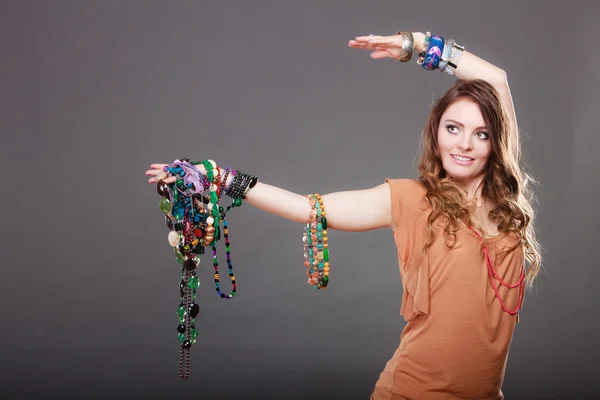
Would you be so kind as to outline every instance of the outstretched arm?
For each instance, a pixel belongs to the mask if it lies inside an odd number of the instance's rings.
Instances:
[[[390,189],[387,182],[370,189],[338,192],[325,195],[321,195],[327,215],[328,229],[358,232],[388,227],[392,226]],[[310,213],[311,209],[307,197],[264,183],[258,182],[246,195],[246,202],[262,210],[298,223],[306,223],[310,221]],[[155,183],[159,180],[155,177],[162,173],[165,164],[152,164],[150,170],[146,171],[146,175],[151,177],[148,183]],[[201,173],[205,174],[205,168],[201,165],[196,165]],[[174,182],[176,178],[171,177],[164,180],[169,183]],[[232,180],[230,175],[227,184]]]
[[[328,229],[333,229],[356,232],[377,229],[391,226],[391,205],[389,185],[385,183],[371,189],[337,192],[324,195],[322,197],[327,215]],[[280,188],[259,182],[256,186],[249,191],[245,201],[260,209],[296,222],[305,223],[310,221],[310,207],[307,198]]]

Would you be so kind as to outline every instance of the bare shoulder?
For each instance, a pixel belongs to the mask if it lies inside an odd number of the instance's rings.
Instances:
[[[390,192],[391,198],[400,197],[409,197],[412,195],[419,197],[423,196],[426,192],[426,189],[422,182],[416,179],[410,179],[404,178],[394,179],[386,178],[386,183],[390,188],[391,194]]]

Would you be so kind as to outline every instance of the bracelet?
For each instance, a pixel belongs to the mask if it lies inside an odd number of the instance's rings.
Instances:
[[[423,68],[431,71],[437,68],[444,48],[444,40],[440,35],[435,35],[431,37],[428,49],[427,50],[425,58],[422,64]]]
[[[258,181],[258,178],[256,177],[252,177],[248,186],[244,192],[243,197],[244,199],[246,196],[246,195],[249,191],[251,189],[255,186]]]
[[[231,167],[227,166],[223,172],[221,178],[221,187],[225,188],[226,191],[226,185],[227,179],[232,170]]]
[[[306,196],[309,200],[311,211],[310,215],[311,221],[305,225],[303,237],[304,249],[304,266],[306,267],[307,283],[315,289],[325,289],[329,282],[329,251],[328,247],[326,211],[320,194],[310,194]]]
[[[426,50],[428,49],[430,41],[431,35],[431,33],[430,32],[426,32],[423,46],[424,46],[425,51],[419,53],[419,56],[417,62],[418,65],[422,65],[424,61],[426,54]]]
[[[451,55],[447,66],[444,71],[450,75],[454,75],[455,71],[457,68],[459,63],[462,58],[465,47],[457,44],[453,42]]]
[[[239,172],[237,172],[232,181],[229,187],[226,191],[227,195],[235,200],[240,200],[244,198],[247,193],[257,182],[258,178],[250,175]]]
[[[398,58],[398,62],[408,62],[412,58],[412,54],[414,50],[414,38],[412,32],[401,31],[396,33],[396,35],[402,35],[402,50],[401,54]]]
[[[453,46],[454,44],[454,40],[450,39],[451,40],[446,40],[440,61],[438,65],[438,68],[439,72],[443,72],[447,66],[448,64],[449,59],[451,55]]]

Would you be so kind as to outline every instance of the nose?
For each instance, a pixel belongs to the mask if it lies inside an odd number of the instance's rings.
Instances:
[[[464,134],[460,139],[458,143],[458,147],[463,151],[465,151],[472,150],[473,146],[473,144],[472,139],[473,139],[472,135]]]

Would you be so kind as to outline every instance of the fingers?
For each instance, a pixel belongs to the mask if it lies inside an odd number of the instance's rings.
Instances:
[[[371,35],[369,36],[359,36],[355,38],[355,41],[362,43],[383,44],[388,45],[392,45],[400,44],[401,46],[402,40],[402,35],[380,36]]]
[[[370,55],[372,59],[392,58],[396,58],[398,57],[392,53],[385,45],[368,43],[363,42],[359,42],[351,40],[349,43],[349,47],[354,48],[369,50],[373,51]]]
[[[156,183],[162,180],[166,183],[168,184],[173,183],[176,181],[176,178],[172,176],[166,177],[163,180],[161,176],[153,176],[148,180],[149,184]]]
[[[354,40],[350,40],[348,44],[350,46],[348,47],[356,48],[369,49],[373,49],[375,48],[375,44],[373,44],[366,42],[362,42]]]
[[[359,42],[352,40],[348,43],[349,47],[354,48],[370,50],[385,50],[388,46],[386,45],[369,43],[363,42]]]
[[[383,36],[371,35],[367,36],[357,36],[356,39],[358,41],[364,41],[368,42],[370,40],[375,39],[379,39],[383,38]]]
[[[368,40],[368,42],[373,44],[388,45],[397,45],[397,44],[401,45],[402,43],[402,37],[400,36],[389,36],[385,37],[379,37]]]
[[[150,167],[151,169],[147,170],[145,173],[146,176],[150,176],[149,183],[155,183],[162,179],[167,183],[175,182],[175,177],[167,177],[167,174],[162,169],[168,164],[151,164]]]
[[[397,58],[392,53],[386,50],[379,50],[372,52],[370,56],[374,59],[391,58]]]
[[[162,169],[154,168],[146,171],[145,174],[147,176],[151,176],[155,177],[161,174],[165,174],[165,173]]]

